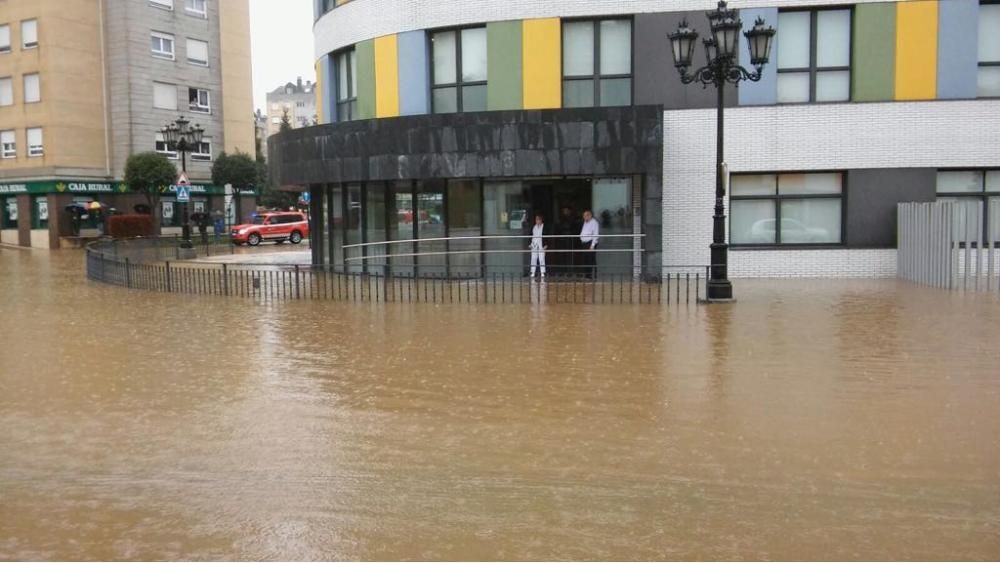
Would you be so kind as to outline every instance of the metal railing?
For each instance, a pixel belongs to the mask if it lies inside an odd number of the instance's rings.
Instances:
[[[983,201],[959,202],[943,201],[923,203],[901,203],[898,207],[898,233],[897,274],[900,278],[926,285],[948,289],[1000,291],[1000,246],[996,243],[1000,238],[1000,202],[992,201],[986,206]]]
[[[606,268],[596,277],[586,277],[582,269],[548,273],[545,279],[527,277],[527,267],[518,266],[502,267],[481,265],[474,269],[426,271],[420,276],[414,275],[413,267],[390,264],[369,265],[367,272],[353,272],[324,265],[301,265],[218,263],[163,259],[162,245],[153,239],[136,239],[129,241],[99,241],[88,245],[86,252],[86,271],[89,279],[130,289],[182,294],[247,298],[260,302],[276,302],[290,300],[323,300],[378,303],[515,303],[638,304],[694,304],[704,299],[709,266],[676,266],[657,268]],[[154,248],[147,250],[138,249],[146,243]]]

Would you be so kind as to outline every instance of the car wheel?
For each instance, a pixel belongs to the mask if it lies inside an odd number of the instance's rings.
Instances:
[[[250,246],[257,246],[261,243],[261,238],[259,234],[255,233],[251,233],[247,239],[247,244]]]
[[[302,240],[302,234],[297,231],[293,231],[290,236],[290,242],[293,244],[299,244]]]

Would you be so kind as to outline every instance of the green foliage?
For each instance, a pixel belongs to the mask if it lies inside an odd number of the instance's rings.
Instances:
[[[248,154],[239,152],[230,155],[223,152],[216,158],[212,168],[212,182],[220,187],[230,183],[237,192],[253,191],[258,182],[258,172],[256,163]]]
[[[162,192],[175,181],[178,173],[174,165],[162,154],[154,152],[145,152],[131,155],[126,162],[124,181],[133,191],[144,194],[151,208],[156,209]]]

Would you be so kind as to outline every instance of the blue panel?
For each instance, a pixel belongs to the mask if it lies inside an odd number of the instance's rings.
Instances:
[[[772,45],[770,62],[765,66],[762,79],[758,82],[742,82],[739,87],[739,105],[769,105],[777,103],[777,43],[776,35]],[[776,28],[778,19],[778,8],[755,8],[753,9],[741,9],[740,14],[745,30],[750,29],[758,17],[763,18],[768,25]],[[747,40],[741,33],[739,57],[742,65],[749,68],[749,54]]]
[[[975,98],[977,94],[978,48],[978,22],[979,0],[947,0],[939,3],[938,71],[937,82],[937,94],[939,99]]]
[[[324,123],[329,123],[336,122],[336,106],[333,102],[336,94],[336,85],[333,80],[336,75],[334,71],[334,61],[332,57],[328,55],[324,55],[319,62],[319,69],[321,74],[322,94],[321,107]]]
[[[423,30],[397,34],[398,50],[400,115],[420,115],[430,113],[429,88],[429,61],[427,40]]]

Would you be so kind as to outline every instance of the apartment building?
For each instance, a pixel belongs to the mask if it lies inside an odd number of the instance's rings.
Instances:
[[[267,114],[267,137],[280,131],[282,119],[287,114],[292,128],[300,128],[315,124],[318,118],[316,104],[315,84],[310,80],[303,82],[302,77],[298,77],[295,83],[290,82],[266,94]]]
[[[458,261],[475,271],[527,262],[517,239],[485,240],[481,252],[441,258],[440,238],[524,236],[525,218],[538,214],[550,219],[591,209],[605,232],[624,237],[600,242],[603,249],[632,251],[598,255],[598,264],[640,263],[647,268],[709,264],[715,200],[716,89],[683,84],[674,68],[668,36],[684,21],[708,37],[706,12],[717,8],[717,0],[572,1],[314,0],[319,126],[295,130],[270,139],[270,165],[280,183],[307,186],[322,227],[315,229],[314,261],[345,269],[359,263],[368,243],[400,241],[405,263],[452,270]],[[761,80],[725,86],[725,152],[730,188],[724,199],[731,276],[888,277],[896,274],[896,208],[900,202],[956,200],[975,205],[1000,202],[1000,7],[998,0],[733,0],[745,30],[760,18],[777,31]],[[740,36],[739,62],[749,68],[747,41]],[[1000,224],[990,224],[986,235],[1000,242]],[[699,45],[692,70],[707,62]],[[450,251],[469,241],[450,240]]]
[[[223,207],[223,187],[211,185],[211,162],[222,150],[254,153],[248,0],[7,0],[0,3],[0,239],[1,243],[42,248],[59,248],[62,238],[72,234],[67,205],[99,201],[127,213],[145,200],[122,182],[125,163],[130,154],[154,150],[181,164],[177,153],[163,141],[158,130],[181,115],[205,129],[204,140],[188,157],[188,172],[195,185],[192,211]],[[161,211],[165,228],[181,222],[170,188],[166,186]]]

